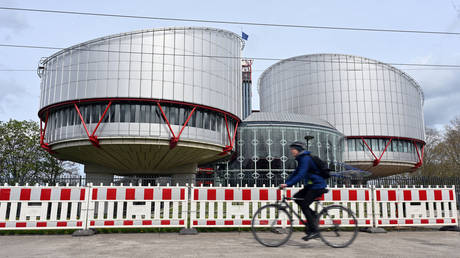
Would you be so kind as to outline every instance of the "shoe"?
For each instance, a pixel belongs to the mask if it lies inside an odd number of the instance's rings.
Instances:
[[[312,239],[319,238],[319,233],[317,232],[311,232],[309,233],[301,239],[303,239],[305,241],[311,240]]]

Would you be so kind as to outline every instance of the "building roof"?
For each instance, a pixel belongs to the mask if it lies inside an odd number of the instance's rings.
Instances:
[[[283,113],[261,112],[254,112],[242,121],[245,123],[262,123],[266,124],[271,123],[284,124],[282,123],[291,124],[304,124],[324,127],[336,130],[335,127],[328,122],[324,120],[317,118],[311,116],[298,114],[288,113]]]

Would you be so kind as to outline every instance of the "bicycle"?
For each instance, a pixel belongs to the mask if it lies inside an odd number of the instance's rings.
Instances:
[[[260,207],[254,214],[252,219],[251,228],[254,238],[263,245],[269,247],[277,247],[286,243],[291,237],[293,229],[293,224],[292,213],[305,225],[306,222],[302,220],[301,216],[295,211],[287,201],[292,200],[302,200],[298,198],[287,197],[284,190],[281,200],[277,200],[275,204],[270,204]],[[320,201],[321,197],[315,199],[316,207],[316,225],[318,225],[319,237],[326,245],[336,248],[343,248],[348,246],[356,239],[358,232],[358,222],[353,212],[348,208],[338,205],[323,206]],[[349,223],[341,224],[344,217]],[[317,213],[318,207],[322,207],[321,212]],[[326,189],[323,194],[328,193]],[[344,240],[337,242],[335,240]]]

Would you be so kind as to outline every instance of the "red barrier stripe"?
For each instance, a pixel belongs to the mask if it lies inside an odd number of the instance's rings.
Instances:
[[[60,200],[70,200],[71,193],[71,189],[61,189],[60,198]]]
[[[104,225],[107,226],[113,226],[114,225],[114,221],[104,221]]]
[[[389,190],[388,193],[388,201],[396,201],[396,190]]]
[[[349,197],[349,201],[357,201],[357,190],[350,190],[348,191]]]
[[[413,224],[413,220],[411,219],[406,219],[405,222],[405,224]]]
[[[81,221],[77,221],[76,225],[79,227],[81,227],[82,226],[82,222]]]
[[[403,193],[405,202],[406,201],[410,201],[412,200],[411,191],[412,190],[404,190]]]
[[[133,225],[133,221],[131,220],[125,220],[127,221],[123,221],[123,225],[129,226],[127,225]]]
[[[216,221],[212,220],[208,221],[206,221],[206,225],[216,225]]]
[[[334,220],[332,221],[334,225],[339,224],[340,225],[341,224],[341,220]]]
[[[40,200],[44,201],[46,200],[50,200],[51,190],[52,189],[41,189],[40,198]]]
[[[442,191],[440,190],[434,190],[434,194],[435,200],[442,200]]]
[[[184,220],[180,220],[179,223],[179,225],[184,225]]]
[[[152,225],[152,221],[150,220],[143,220],[142,223],[142,225]]]
[[[341,199],[341,195],[340,190],[333,190],[332,193],[334,202],[335,201],[340,201]]]
[[[249,189],[243,189],[242,192],[242,196],[243,200],[251,200],[251,190]]]
[[[193,225],[198,225],[198,221],[194,220],[196,221],[193,221]]]
[[[417,191],[419,192],[419,200],[422,201],[426,201],[427,199],[427,194],[426,190],[421,190]]]
[[[453,190],[450,190],[449,193],[449,198],[450,200],[454,200],[454,195]]]
[[[161,223],[161,225],[170,225],[170,220],[162,220]]]
[[[0,201],[6,201],[10,200],[10,195],[11,189],[9,188],[5,189],[0,189]]]
[[[57,222],[57,227],[67,227],[67,222]]]
[[[390,220],[390,222],[389,220],[390,224],[398,224],[398,221],[396,220]]]
[[[154,193],[153,189],[144,189],[144,200],[153,200],[154,194]]]
[[[234,222],[230,220],[226,220],[225,222],[224,220],[224,225],[234,225]]]
[[[106,200],[116,200],[116,195],[117,189],[115,188],[109,188],[108,190],[107,188]]]
[[[320,225],[324,225],[325,223],[325,221],[324,220],[320,220],[319,223]]]
[[[269,221],[267,220],[260,220],[259,223],[261,225],[268,225],[269,223]]]
[[[278,189],[277,192],[277,200],[281,200],[281,190]]]
[[[196,189],[194,191],[194,200],[199,200],[199,191],[200,190]]]
[[[225,189],[225,200],[234,200],[234,190],[232,189]]]
[[[242,223],[242,225],[251,225],[251,220],[243,220]]]
[[[26,227],[27,225],[27,223],[25,222],[17,222],[16,225],[16,227]]]
[[[456,223],[456,219],[451,219],[451,223]]]
[[[291,190],[287,190],[287,197],[290,198],[291,196]]]
[[[181,189],[180,190],[180,200],[185,200],[185,189],[183,188]]]
[[[350,221],[349,219],[349,224],[355,224],[355,220],[351,219]]]
[[[30,200],[31,190],[32,189],[21,189],[20,196],[20,200]]]
[[[98,190],[97,188],[93,188],[92,195],[92,200],[97,200]]]
[[[427,219],[422,219],[421,222],[421,224],[429,224],[429,220]]]
[[[259,200],[268,200],[268,189],[260,189],[259,192]]]
[[[47,227],[47,222],[37,222],[36,225],[36,227]]]
[[[367,190],[365,190],[365,200],[368,201],[369,199],[369,191]]]
[[[281,220],[277,220],[277,225],[281,225],[282,223],[282,221]]]
[[[95,225],[95,221],[90,221],[90,226],[94,226]]]
[[[6,227],[6,223],[4,222],[0,222],[0,228],[2,228]]]
[[[135,200],[135,189],[126,189],[125,194],[125,199],[128,200]]]
[[[85,190],[84,188],[80,190],[80,200],[85,200],[85,192],[86,188]]]
[[[208,189],[207,192],[207,200],[216,200],[216,189]]]
[[[168,188],[169,189],[163,189],[162,194],[162,200],[171,200],[172,198],[172,189]]]
[[[444,219],[436,219],[436,223],[440,224],[438,223],[444,223]]]
[[[371,224],[371,221],[370,220],[366,220],[365,223],[367,224]]]
[[[379,219],[378,224],[382,224],[382,220],[380,220]]]
[[[381,201],[380,190],[378,190],[377,189],[376,194],[377,201]]]

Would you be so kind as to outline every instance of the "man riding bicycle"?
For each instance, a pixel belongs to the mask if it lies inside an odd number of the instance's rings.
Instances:
[[[296,141],[290,144],[290,152],[296,159],[298,163],[297,168],[284,184],[279,185],[282,188],[289,187],[294,185],[304,179],[304,188],[297,192],[293,197],[298,199],[294,200],[301,208],[303,213],[307,219],[306,230],[306,234],[302,239],[306,241],[315,238],[319,237],[316,221],[316,212],[309,207],[312,202],[323,194],[327,185],[325,179],[312,171],[320,171],[310,155],[309,151],[305,150],[305,145],[301,142]]]

